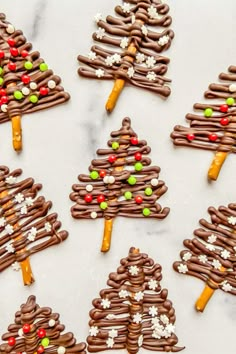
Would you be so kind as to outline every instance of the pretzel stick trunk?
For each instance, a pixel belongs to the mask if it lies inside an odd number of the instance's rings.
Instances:
[[[214,293],[215,290],[219,288],[219,285],[213,281],[211,279],[206,285],[197,301],[196,300],[195,306],[196,310],[200,312],[203,312],[207,304],[211,298]],[[223,272],[224,272],[225,268],[221,266],[220,271]]]
[[[12,141],[13,147],[15,151],[21,151],[22,149],[22,134],[21,121],[21,117],[20,115],[16,115],[16,116],[11,117],[12,129]],[[16,86],[15,83],[11,83],[6,86],[8,87],[12,87]]]
[[[125,84],[125,80],[123,79],[117,78],[115,81],[111,94],[110,94],[105,106],[107,112],[111,113],[115,107],[116,104],[120,94],[122,91]],[[131,54],[131,55],[129,55],[124,56],[124,60],[128,61],[131,63],[135,62],[134,61],[134,57],[132,55],[135,55],[137,51],[134,41],[132,41],[128,47],[127,52]],[[144,23],[142,20],[135,21],[141,25],[145,24]]]
[[[29,285],[33,283],[34,282],[34,278],[32,273],[29,257],[26,258],[26,259],[20,262],[19,261],[21,268],[24,285]],[[0,198],[3,198],[8,195],[8,191],[4,191],[0,193]],[[25,251],[25,249],[24,249],[20,251],[16,253],[19,254]],[[14,226],[14,228],[18,227],[18,226],[17,222]],[[11,217],[10,217],[6,219],[9,221],[11,220]],[[16,240],[22,236],[19,236],[14,239]],[[7,203],[3,205],[3,207],[8,205],[8,203]],[[15,215],[11,216],[14,217],[14,216]]]
[[[217,151],[210,167],[208,171],[208,179],[213,180],[217,180],[219,174],[222,166],[224,162],[228,155],[228,153],[226,152],[218,151],[218,153]]]

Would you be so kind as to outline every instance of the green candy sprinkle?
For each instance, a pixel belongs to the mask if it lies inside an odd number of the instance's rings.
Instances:
[[[103,210],[107,209],[108,205],[107,202],[103,202],[101,203],[100,204],[100,208]]]
[[[91,171],[90,174],[90,178],[94,180],[98,178],[99,176],[98,172],[96,171]]]
[[[0,75],[4,74],[3,73],[3,69],[4,68],[0,67]]]
[[[48,347],[48,346],[50,342],[49,338],[45,337],[44,337],[41,342],[41,345],[44,347]]]
[[[21,91],[17,90],[14,92],[14,98],[17,100],[21,100],[23,97],[23,95]]]
[[[153,192],[152,189],[153,188],[147,187],[144,192],[146,194],[144,195],[151,196]]]
[[[204,116],[207,117],[211,117],[213,113],[213,110],[210,108],[206,108],[204,111]]]
[[[229,107],[230,106],[234,105],[235,101],[236,100],[232,97],[230,97],[226,99],[226,103]]]
[[[128,200],[132,199],[132,193],[130,191],[126,191],[124,195],[125,199]]]
[[[148,216],[152,213],[151,212],[149,208],[144,208],[142,211],[142,212],[144,216]]]
[[[135,163],[135,167],[134,165],[136,171],[141,171],[143,168],[143,164],[140,162]]]
[[[134,176],[130,176],[127,181],[129,181],[127,182],[131,185],[135,185],[137,180],[136,179]]]
[[[38,102],[38,97],[35,95],[31,95],[29,98],[30,102],[35,104],[36,103]]]
[[[0,86],[2,86],[4,82],[4,80],[1,76],[0,78]]]
[[[117,150],[119,147],[119,143],[117,142],[113,142],[112,144],[112,148],[113,150]]]
[[[48,70],[48,65],[46,63],[42,63],[39,65],[40,71],[43,71],[41,72]]]
[[[33,67],[33,63],[29,61],[26,61],[24,65],[24,68],[27,70],[31,70]]]

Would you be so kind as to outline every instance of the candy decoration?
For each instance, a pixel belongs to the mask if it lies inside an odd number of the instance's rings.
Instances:
[[[0,123],[11,120],[12,124],[12,136],[13,146],[16,151],[20,151],[22,148],[21,118],[24,113],[30,113],[62,103],[69,99],[69,94],[64,91],[60,85],[60,78],[54,75],[52,71],[48,69],[48,65],[43,60],[38,52],[31,52],[32,47],[31,43],[27,43],[22,31],[16,29],[6,20],[5,15],[0,13],[0,35],[1,39],[0,48],[0,89],[6,90],[6,94],[8,101],[7,106],[2,107],[5,103],[0,100]],[[30,77],[34,77],[37,82],[34,87],[30,83]],[[30,90],[36,90],[35,94],[30,96],[30,98],[26,97],[33,92]],[[43,87],[41,83],[45,83],[49,87]],[[28,86],[23,88],[23,84]]]
[[[118,16],[107,16],[105,21],[100,16],[96,16],[96,20],[98,28],[93,35],[94,40],[106,45],[92,47],[88,57],[79,55],[78,59],[82,64],[78,70],[79,75],[89,78],[98,78],[111,80],[115,80],[114,86],[106,104],[106,111],[111,112],[114,108],[125,83],[149,90],[165,97],[169,96],[170,92],[170,88],[165,84],[171,81],[165,77],[168,67],[169,59],[159,54],[169,48],[174,37],[174,33],[169,27],[172,21],[169,15],[169,6],[160,0],[147,0],[143,1],[135,0],[125,0],[121,6],[116,6],[115,11]],[[158,32],[161,28],[165,28],[162,32]],[[115,52],[113,47],[117,47]],[[112,48],[108,50],[107,46]]]
[[[197,277],[206,283],[205,288],[195,305],[196,310],[203,312],[207,304],[216,289],[220,289],[231,294],[236,295],[236,275],[235,260],[236,240],[235,236],[236,232],[236,204],[232,203],[227,206],[221,206],[217,209],[212,206],[208,208],[210,221],[203,219],[199,221],[201,227],[195,230],[193,240],[187,239],[183,242],[186,249],[180,252],[181,261],[174,262],[173,267],[177,272]]]
[[[108,287],[100,291],[100,297],[93,300],[93,309],[89,312],[90,316],[89,327],[90,325],[89,335],[87,338],[89,352],[98,352],[110,349],[126,349],[128,353],[136,354],[141,347],[148,350],[163,352],[176,352],[181,351],[185,347],[177,347],[178,339],[175,333],[175,311],[171,301],[167,298],[168,294],[168,289],[162,289],[160,282],[162,278],[161,266],[152,259],[146,253],[140,253],[138,249],[132,247],[129,251],[128,257],[121,259],[117,272],[110,273],[107,283]]]
[[[35,296],[30,295],[26,303],[21,305],[20,310],[16,312],[14,324],[11,324],[8,328],[8,332],[2,335],[2,340],[4,341],[0,346],[0,354],[7,353],[11,354],[16,353],[33,353],[37,352],[38,354],[62,353],[62,347],[64,354],[67,350],[69,353],[80,354],[86,354],[85,347],[86,349],[86,343],[77,343],[72,332],[63,333],[65,326],[60,323],[60,315],[57,313],[53,313],[51,307],[40,307],[36,302]],[[31,329],[30,333],[23,331],[22,336],[19,336],[20,329],[24,328],[26,320],[30,322]],[[41,339],[42,335],[48,331],[48,336]],[[51,322],[53,325],[49,326]]]
[[[53,245],[60,243],[66,239],[68,235],[67,231],[60,230],[61,223],[58,221],[56,212],[49,214],[49,210],[53,204],[49,201],[46,201],[43,196],[37,196],[42,186],[41,184],[35,184],[33,178],[19,180],[23,170],[18,169],[11,172],[6,166],[0,166],[0,180],[1,184],[0,201],[1,211],[0,261],[0,272],[12,265],[13,269],[17,270],[21,268],[22,272],[24,285],[29,285],[34,282],[34,278],[32,272],[29,259],[30,256]],[[23,327],[23,333],[28,333],[30,330],[30,323],[26,322]]]
[[[236,153],[236,114],[236,105],[235,101],[236,97],[235,83],[231,83],[236,81],[236,66],[230,66],[227,73],[220,73],[219,78],[220,82],[210,84],[208,89],[204,95],[206,99],[213,100],[217,100],[218,102],[209,104],[199,103],[194,104],[194,109],[202,112],[202,114],[190,113],[186,114],[186,118],[190,123],[190,128],[179,125],[175,126],[171,136],[175,145],[180,146],[184,146],[208,150],[215,151],[215,155],[211,165],[208,171],[208,180],[217,180],[222,166],[229,153]]]
[[[72,186],[73,191],[70,195],[71,200],[76,203],[71,208],[71,215],[76,219],[85,218],[104,218],[104,231],[101,251],[106,252],[110,249],[112,229],[115,217],[119,215],[126,217],[139,218],[148,217],[162,219],[166,217],[169,212],[169,208],[163,208],[156,201],[166,192],[167,188],[164,182],[158,179],[160,170],[159,166],[151,166],[151,160],[148,156],[151,150],[145,140],[137,139],[137,135],[133,130],[131,126],[131,122],[129,118],[124,118],[122,122],[122,127],[117,131],[111,132],[111,138],[107,143],[108,149],[97,149],[97,158],[92,161],[89,170],[89,175],[81,174],[78,177],[79,183]],[[93,203],[85,203],[84,199],[87,194],[87,189],[88,183],[93,187],[90,193],[93,197]],[[119,148],[112,150],[112,144],[114,141],[118,142]],[[113,155],[112,162],[108,159]],[[135,144],[132,143],[133,138],[135,138]]]

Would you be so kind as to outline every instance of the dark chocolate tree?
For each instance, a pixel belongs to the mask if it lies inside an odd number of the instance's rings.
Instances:
[[[30,113],[62,103],[69,99],[69,94],[64,92],[63,88],[59,85],[61,80],[58,76],[54,75],[52,70],[48,69],[48,66],[42,58],[40,58],[40,52],[31,52],[32,46],[30,42],[29,44],[21,31],[16,29],[6,20],[5,15],[0,13],[0,123],[11,120],[13,128],[13,143],[14,149],[18,151],[22,149],[21,124],[21,114]]]
[[[26,285],[30,285],[34,280],[30,266],[29,257],[35,253],[45,249],[50,246],[57,244],[65,240],[68,235],[67,231],[60,231],[61,223],[57,219],[57,214],[53,213],[49,214],[49,210],[53,204],[49,201],[46,201],[43,196],[38,196],[38,192],[42,188],[42,184],[35,184],[33,178],[29,178],[22,180],[18,180],[23,171],[19,169],[10,172],[6,166],[0,166],[0,261],[0,272],[10,266],[15,270],[22,270],[24,283]]]
[[[169,29],[172,19],[168,14],[169,8],[167,4],[163,4],[161,0],[125,0],[121,6],[116,6],[115,11],[118,17],[107,16],[105,21],[99,13],[95,17],[98,28],[93,35],[94,40],[104,44],[104,46],[93,46],[87,57],[79,55],[78,59],[82,64],[78,71],[79,75],[89,78],[116,80],[111,94],[107,102],[106,107],[108,113],[112,111],[123,88],[125,83],[129,83],[138,87],[150,90],[166,98],[170,93],[170,88],[165,84],[171,81],[164,76],[167,71],[167,66],[169,59],[159,54],[168,49],[174,36],[173,30]],[[162,32],[153,31],[153,27],[159,30],[164,27]],[[111,49],[106,48],[111,45]]]
[[[196,303],[196,309],[202,312],[216,289],[220,289],[231,294],[236,295],[236,213],[236,203],[231,203],[227,207],[221,206],[217,209],[211,206],[208,210],[210,217],[210,222],[204,219],[200,219],[201,228],[196,229],[194,232],[195,237],[191,240],[188,239],[184,240],[184,245],[187,249],[181,251],[180,255],[182,260],[174,263],[173,268],[180,273],[191,275],[200,279],[206,283],[206,287]]]
[[[111,132],[111,138],[108,142],[108,148],[97,150],[98,159],[93,159],[89,168],[90,175],[79,174],[78,178],[81,183],[72,185],[73,191],[70,195],[71,200],[76,203],[71,209],[72,216],[75,218],[105,218],[105,226],[103,242],[101,251],[105,252],[109,250],[113,219],[118,215],[126,217],[138,218],[147,217],[162,219],[167,216],[169,212],[169,208],[163,208],[157,203],[157,199],[166,192],[167,188],[164,182],[158,179],[160,170],[159,166],[151,166],[151,160],[148,156],[151,150],[146,141],[138,139],[136,134],[131,127],[131,123],[129,118],[124,118],[120,130]]]
[[[30,295],[25,304],[22,304],[20,310],[16,312],[14,324],[9,325],[7,333],[3,334],[2,339],[5,343],[0,345],[0,354],[14,354],[18,353],[35,354],[66,354],[66,353],[70,354],[74,353],[82,354],[86,353],[85,349],[86,347],[85,343],[77,343],[72,332],[63,333],[65,326],[61,324],[59,319],[60,315],[57,313],[52,313],[52,309],[48,307],[40,307],[36,302],[35,296]]]
[[[119,268],[116,273],[111,273],[107,282],[109,287],[100,291],[100,298],[94,299],[93,304],[94,308],[90,312],[90,334],[87,339],[88,345],[88,351],[95,352],[112,349],[127,349],[128,353],[132,354],[136,354],[142,346],[146,350],[173,352],[177,352],[185,348],[176,346],[178,339],[175,334],[175,311],[170,300],[167,299],[168,292],[167,289],[162,289],[160,283],[162,277],[160,265],[154,263],[153,259],[149,258],[147,254],[140,253],[138,249],[131,248],[128,257],[121,259]]]
[[[212,84],[209,85],[209,89],[205,93],[205,98],[210,100],[209,103],[197,103],[193,106],[195,110],[201,111],[201,114],[194,114],[190,113],[186,115],[186,119],[190,122],[190,128],[178,125],[176,125],[171,135],[172,138],[175,145],[180,146],[184,146],[208,150],[215,151],[215,156],[208,172],[208,178],[211,180],[216,180],[218,176],[223,163],[229,153],[236,153],[236,105],[235,101],[236,97],[236,66],[230,66],[227,73],[222,73],[218,76],[221,82]]]

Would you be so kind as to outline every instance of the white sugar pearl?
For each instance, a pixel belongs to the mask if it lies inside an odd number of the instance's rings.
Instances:
[[[158,184],[158,179],[154,178],[151,180],[151,185],[153,186],[157,186]]]
[[[232,92],[236,92],[236,84],[231,84],[229,87],[229,91]]]
[[[56,322],[54,319],[50,319],[48,323],[48,324],[50,327],[54,327]]]
[[[7,104],[3,104],[2,106],[1,104],[1,108],[2,112],[7,112]]]
[[[64,354],[66,352],[66,348],[62,346],[59,346],[57,350],[57,353],[60,354]]]
[[[96,219],[97,217],[97,213],[95,212],[91,212],[90,216],[91,216],[92,219]]]
[[[22,90],[22,92],[24,96],[29,95],[30,92],[29,88],[25,87],[23,87]]]
[[[23,330],[21,327],[18,331],[18,335],[21,337],[24,335]]]
[[[48,83],[48,88],[53,89],[56,87],[56,82],[53,80],[49,80]]]
[[[109,183],[109,176],[105,176],[103,179],[103,182],[107,184]]]
[[[15,29],[13,25],[9,24],[6,29],[6,31],[9,35],[10,34],[14,33]]]
[[[89,185],[86,185],[86,191],[91,192],[93,190],[93,186],[91,184],[87,184]]]
[[[109,184],[113,184],[115,181],[115,177],[113,176],[109,176],[108,178],[108,182]]]
[[[32,90],[38,89],[37,88],[37,84],[35,82],[31,82],[30,85],[29,85]]]

